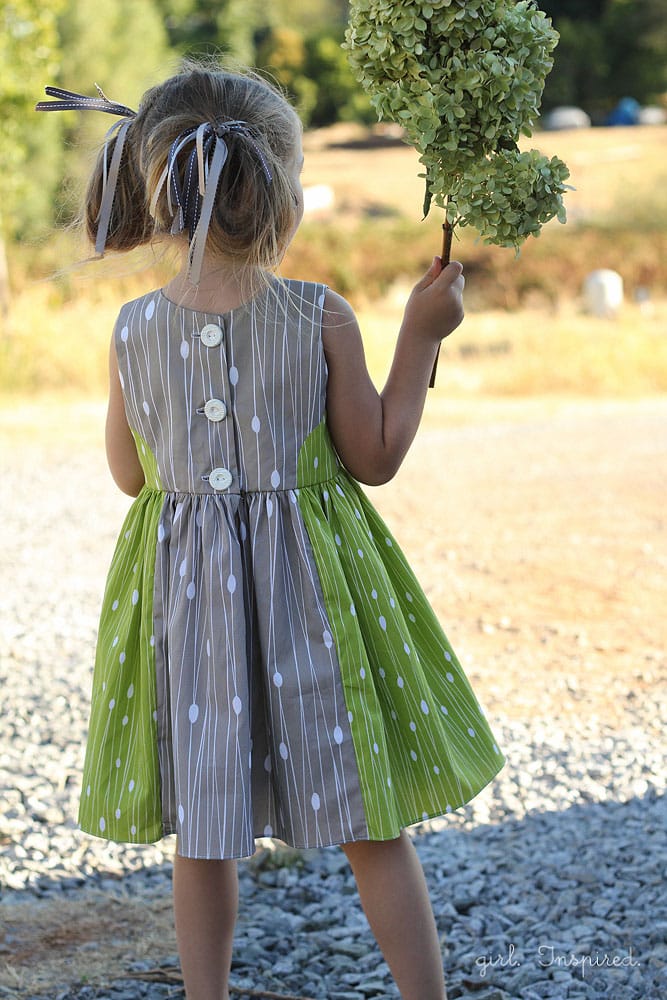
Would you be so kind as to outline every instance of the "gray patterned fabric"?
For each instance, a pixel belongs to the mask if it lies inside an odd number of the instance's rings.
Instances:
[[[335,647],[321,641],[329,626],[306,531],[296,502],[298,448],[324,418],[326,370],[319,333],[324,286],[290,282],[291,305],[281,291],[220,317],[173,306],[159,291],[126,305],[119,316],[115,340],[128,420],[156,460],[161,488],[166,491],[157,536],[154,608],[158,740],[164,832],[179,832],[179,853],[192,857],[241,857],[254,853],[254,835],[276,836],[296,846],[326,845],[367,837],[366,822]],[[231,474],[230,486],[217,490],[208,478],[215,469]],[[211,399],[223,403],[210,418],[202,410]],[[262,583],[260,601],[253,580]]]

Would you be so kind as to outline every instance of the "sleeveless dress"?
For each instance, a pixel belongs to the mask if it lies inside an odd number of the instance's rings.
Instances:
[[[297,848],[396,838],[404,826],[454,810],[476,795],[505,763],[462,668],[396,542],[362,490],[339,461],[327,431],[325,405],[327,370],[320,336],[325,285],[286,280],[224,316],[176,306],[157,290],[123,306],[113,333],[125,407],[147,481],[128,511],[111,563],[101,612],[79,818],[83,831],[112,840],[145,844],[177,832],[179,854],[196,858],[240,858],[255,852],[255,837],[275,837]]]

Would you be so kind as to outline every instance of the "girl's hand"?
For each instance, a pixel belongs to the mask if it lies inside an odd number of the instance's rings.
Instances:
[[[463,320],[464,316],[462,294],[465,282],[462,263],[453,261],[443,268],[441,258],[435,257],[429,269],[424,276],[415,286],[406,305],[402,329],[411,336],[418,337],[432,343],[438,343],[453,332]]]
[[[382,394],[378,393],[368,374],[360,331],[352,309],[342,298],[329,290],[326,294],[322,326],[322,339],[328,370],[327,393],[327,422],[337,454],[354,477],[370,485],[377,485],[390,480],[399,467],[414,437],[421,417],[430,376],[440,341],[454,330],[463,320],[462,292],[464,285],[461,263],[453,262],[443,269],[440,258],[435,258],[430,268],[414,288],[406,306],[390,372]]]

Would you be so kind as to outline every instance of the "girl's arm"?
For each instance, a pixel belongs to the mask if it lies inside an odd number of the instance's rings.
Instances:
[[[440,340],[449,335],[463,320],[462,294],[464,283],[461,263],[453,262],[443,269],[439,258],[435,258],[431,268],[413,290],[407,303],[388,379],[381,395],[374,387],[367,370],[359,327],[350,305],[335,293],[327,290],[322,332],[323,343],[328,369],[327,400],[327,421],[334,445],[344,465],[356,479],[369,485],[383,484],[395,475],[412,442],[421,419],[430,376]]]
[[[120,489],[128,495],[136,497],[145,483],[144,473],[137,454],[135,442],[127,422],[114,342],[112,337],[109,360],[109,399],[105,435],[107,460],[113,478]]]

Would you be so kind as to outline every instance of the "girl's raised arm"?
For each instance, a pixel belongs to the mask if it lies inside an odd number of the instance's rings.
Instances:
[[[137,453],[135,442],[127,422],[114,342],[112,337],[109,360],[109,400],[107,413],[105,435],[107,460],[113,478],[119,488],[125,493],[137,497],[146,480]]]
[[[361,482],[371,485],[383,484],[395,475],[412,442],[421,419],[430,376],[440,340],[449,335],[463,320],[462,294],[464,283],[461,264],[453,261],[443,269],[439,258],[435,258],[430,268],[413,290],[407,303],[390,372],[382,394],[378,393],[368,374],[359,327],[350,305],[334,292],[327,290],[322,337],[329,374],[327,388],[327,421],[334,445],[347,470]]]

